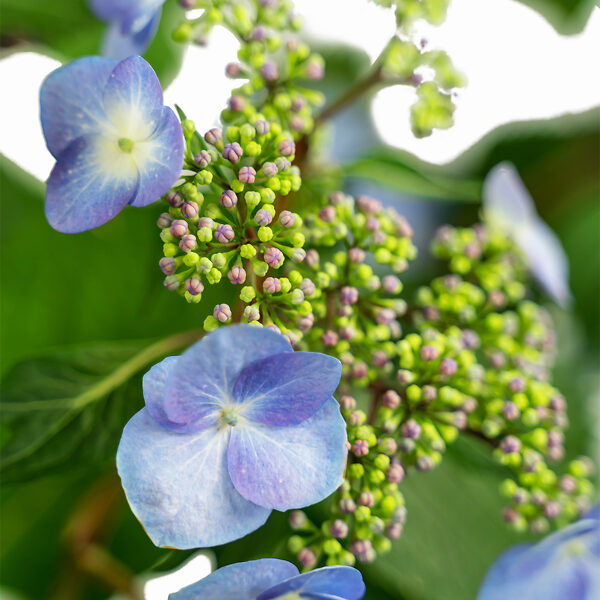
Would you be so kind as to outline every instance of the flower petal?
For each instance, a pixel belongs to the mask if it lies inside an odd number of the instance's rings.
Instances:
[[[330,356],[314,352],[294,352],[275,355],[252,362],[242,370],[234,386],[233,394],[234,402],[244,404],[244,416],[253,421],[275,426],[282,426],[299,424],[314,414],[331,396],[339,384],[342,368],[340,361]]]
[[[230,565],[220,568],[205,578],[175,593],[169,595],[169,600],[227,600],[254,600],[260,592],[283,580],[293,577],[298,574],[298,569],[292,564],[286,561],[277,559],[259,559]]]
[[[341,416],[338,403],[331,397],[315,415],[296,426],[274,427],[249,423],[233,427],[228,452],[229,473],[236,488],[245,498],[259,505],[283,511],[313,504],[330,495],[342,483],[347,454],[345,422]]]
[[[110,128],[102,103],[103,93],[110,75],[117,63],[114,59],[97,57],[86,57],[74,61],[56,70],[47,76],[41,87],[40,94],[41,123],[47,147],[56,159],[75,139],[87,134],[100,132]]]
[[[568,259],[557,236],[549,226],[539,218],[530,227],[518,229],[515,236],[515,241],[524,253],[531,272],[544,290],[551,298],[561,306],[566,308],[572,302],[572,295],[568,284],[569,270]]]
[[[107,84],[104,90],[103,103],[106,115],[117,131],[119,137],[127,138],[135,142],[140,142],[148,139],[155,131],[161,122],[163,115],[163,97],[161,85],[156,74],[150,65],[141,56],[131,56],[118,63],[111,73]]]
[[[208,426],[210,422],[209,415],[219,406],[231,401],[231,394],[236,380],[240,372],[249,362],[273,355],[292,351],[290,344],[283,336],[267,329],[249,325],[234,325],[214,330],[183,353],[168,381],[164,409],[169,419],[173,422],[195,424],[197,429]]]
[[[157,31],[161,17],[161,11],[160,9],[147,15],[143,15],[141,19],[144,23],[142,27],[138,30],[134,28],[127,27],[123,22],[117,21],[113,21],[107,29],[102,42],[102,55],[121,60],[131,56],[139,55],[143,55],[149,46]]]
[[[296,592],[307,598],[324,598],[339,597],[345,600],[358,600],[363,597],[366,589],[360,572],[352,567],[342,566],[333,566],[318,569],[311,572],[298,575],[278,584],[259,595],[256,600],[273,600],[291,592]]]
[[[91,134],[78,138],[60,155],[47,183],[45,211],[50,225],[58,231],[65,233],[75,233],[84,231],[100,226],[116,216],[135,195],[139,179],[137,167],[130,156],[122,152],[115,141],[98,135]]]
[[[149,140],[136,143],[132,154],[138,168],[140,176],[140,183],[137,194],[130,204],[137,207],[144,206],[153,202],[167,192],[179,177],[183,166],[184,154],[184,140],[180,123],[172,110],[165,106],[158,128]]]
[[[244,536],[264,524],[270,511],[245,500],[234,488],[227,470],[226,450],[229,435],[227,430],[208,429],[196,434],[184,434],[170,431],[155,422],[146,409],[141,409],[125,426],[117,454],[117,466],[124,490],[132,510],[156,545],[183,549],[212,546],[226,543]]]

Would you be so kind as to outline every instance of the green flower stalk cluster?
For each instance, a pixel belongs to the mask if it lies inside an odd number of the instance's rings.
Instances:
[[[184,41],[192,39],[203,41],[212,27],[218,24],[223,25],[233,33],[241,43],[237,62],[227,65],[226,72],[230,78],[245,80],[232,94],[227,107],[221,114],[222,123],[240,125],[262,118],[280,124],[282,128],[293,132],[296,137],[310,133],[314,127],[313,110],[324,103],[324,97],[320,92],[305,87],[302,82],[321,79],[324,73],[324,62],[321,56],[311,51],[308,45],[299,41],[294,34],[299,28],[299,19],[293,15],[293,4],[288,0],[249,0],[233,2],[221,0],[183,1],[187,8],[205,8],[204,14],[195,19],[186,21],[175,31],[175,38]]]
[[[416,21],[421,19],[425,20],[433,25],[439,25],[445,21],[449,0],[372,0],[375,4],[388,8],[394,7],[397,21],[399,28],[407,28]]]

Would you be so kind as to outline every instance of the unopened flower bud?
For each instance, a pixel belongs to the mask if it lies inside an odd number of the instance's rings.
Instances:
[[[284,139],[279,143],[277,148],[280,154],[285,157],[293,156],[296,150],[295,148],[295,144],[292,140],[288,139]]]
[[[382,404],[387,407],[393,409],[397,408],[401,404],[401,399],[397,392],[393,390],[388,390],[383,394],[382,399]]]
[[[193,277],[185,281],[185,288],[187,292],[194,296],[201,294],[204,289],[204,285],[198,277]]]
[[[303,548],[298,554],[298,560],[304,568],[308,569],[314,566],[317,562],[317,558],[315,552],[309,548]]]
[[[170,229],[170,233],[175,237],[183,237],[188,231],[188,225],[186,221],[179,219],[172,222]]]
[[[314,324],[314,317],[313,313],[309,313],[309,314],[305,316],[301,316],[298,320],[297,325],[299,330],[304,332],[310,330]]]
[[[166,199],[169,204],[174,208],[180,208],[184,201],[183,197],[178,191],[171,190],[167,195]]]
[[[215,239],[219,242],[224,244],[230,242],[234,239],[235,235],[233,228],[228,224],[218,224],[215,230],[214,235]]]
[[[261,74],[265,80],[271,82],[275,81],[278,77],[278,69],[276,64],[272,61],[266,61],[262,66],[260,70]]]
[[[219,128],[214,128],[206,132],[204,138],[206,142],[210,144],[215,145],[222,140],[222,132]]]
[[[239,143],[235,142],[234,143],[228,144],[223,148],[222,156],[227,160],[233,163],[238,162],[241,158],[243,154],[243,151]]]
[[[263,289],[266,293],[273,294],[281,291],[281,284],[280,279],[272,277],[267,277],[263,283]]]
[[[182,237],[179,246],[183,251],[187,253],[195,249],[196,245],[196,237],[191,234],[187,234]]]
[[[224,208],[231,209],[237,204],[238,200],[237,196],[233,190],[225,190],[220,196],[219,202]]]
[[[166,228],[170,227],[172,220],[172,216],[168,213],[162,213],[159,217],[157,221],[157,226],[162,229],[166,229]]]
[[[403,480],[405,473],[404,468],[399,464],[391,464],[386,474],[387,481],[391,483],[399,483]]]
[[[357,456],[366,456],[369,452],[369,445],[367,441],[358,439],[360,440],[356,440],[352,446],[352,452]]]
[[[306,515],[303,511],[295,510],[290,513],[289,520],[290,527],[295,530],[302,529],[306,525],[307,521]]]
[[[283,263],[284,259],[283,253],[277,248],[273,247],[269,247],[264,253],[264,260],[270,267],[274,268],[278,268]]]
[[[246,101],[244,97],[239,95],[234,95],[229,98],[228,105],[231,111],[235,112],[239,112],[243,111],[246,105]],[[231,161],[234,162],[236,161]]]
[[[213,313],[213,317],[217,320],[222,323],[226,322],[231,318],[232,314],[230,307],[226,304],[219,304],[214,307]]]
[[[521,450],[522,445],[520,440],[516,436],[509,435],[502,440],[500,444],[500,448],[505,454],[509,454],[517,452]]]
[[[425,361],[432,361],[438,359],[438,351],[434,346],[426,345],[420,348],[420,354],[421,358]]]
[[[254,168],[249,166],[244,166],[239,170],[238,177],[239,181],[246,184],[251,184],[255,182],[256,172]]]
[[[227,276],[229,280],[232,284],[239,285],[244,283],[246,279],[246,272],[244,268],[238,266],[234,266],[228,273]]]
[[[263,208],[258,210],[255,216],[255,222],[260,226],[265,226],[269,225],[272,221],[272,216],[270,212]]]
[[[414,419],[410,419],[401,425],[401,430],[402,436],[409,439],[419,439],[421,432],[421,427]]]
[[[246,307],[243,314],[246,319],[250,322],[258,321],[260,318],[260,314],[259,309],[252,305]]]
[[[443,358],[440,364],[440,373],[445,376],[450,376],[455,375],[458,369],[458,366],[455,360],[451,358]]]
[[[343,305],[350,305],[354,304],[358,301],[359,295],[358,290],[354,287],[346,286],[341,288],[340,295],[340,299]]]
[[[159,262],[159,266],[162,271],[165,275],[172,275],[176,270],[176,264],[174,258],[170,257],[162,257]]]

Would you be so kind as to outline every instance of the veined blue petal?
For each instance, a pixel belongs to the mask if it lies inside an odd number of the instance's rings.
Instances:
[[[127,138],[135,142],[140,142],[146,140],[152,136],[160,124],[163,117],[163,95],[159,80],[151,66],[142,58],[138,56],[131,56],[118,63],[111,73],[103,95],[103,102],[105,113],[117,132],[120,138]]]
[[[143,15],[157,10],[164,4],[165,0],[89,0],[89,4],[92,11],[98,18],[104,21],[122,21],[128,23],[128,28],[131,29],[132,22],[136,17],[136,15]]]
[[[515,240],[517,244],[523,251],[532,274],[547,294],[556,302],[563,307],[567,307],[573,299],[568,283],[569,271],[568,260],[560,242],[553,230],[544,222],[540,219],[536,219],[528,228],[520,228],[516,231]]]
[[[244,536],[264,524],[271,511],[245,500],[234,488],[228,473],[226,451],[229,434],[227,429],[219,430],[213,428],[192,434],[176,433],[161,426],[151,417],[147,409],[141,409],[125,426],[117,454],[117,466],[124,490],[132,510],[156,545],[183,549],[212,546],[226,543]]]
[[[274,427],[246,422],[233,427],[228,452],[229,473],[236,488],[245,498],[259,505],[283,511],[313,504],[329,496],[342,483],[347,454],[345,422],[341,416],[338,403],[331,397],[313,416],[298,425],[283,427]]]
[[[97,57],[85,57],[74,61],[56,70],[47,76],[41,87],[40,94],[41,123],[47,147],[56,159],[76,139],[86,134],[111,131],[114,129],[107,120],[102,101],[105,87],[111,74],[117,63],[114,59]]]
[[[169,600],[255,600],[260,592],[283,580],[293,577],[298,574],[298,569],[292,564],[286,561],[277,559],[261,559],[226,566],[217,570],[205,578],[175,593],[169,595]]]
[[[186,350],[181,356],[168,380],[164,408],[169,420],[180,423],[197,423],[197,429],[207,426],[206,419],[217,407],[232,403],[232,393],[235,382],[240,372],[249,362],[273,355],[292,351],[290,344],[283,336],[270,330],[249,325],[234,325],[217,329]]]
[[[132,29],[123,22],[113,21],[107,29],[103,39],[102,48],[102,55],[121,60],[134,55],[143,55],[147,49],[155,35],[161,18],[161,10],[151,13],[149,20],[144,15],[143,20],[147,20],[142,28],[138,30]]]
[[[77,233],[97,227],[112,219],[134,197],[137,190],[139,176],[137,168],[131,156],[121,151],[116,141],[98,135],[90,134],[77,139],[60,155],[47,183],[45,211],[49,223],[56,230],[65,233]]]
[[[180,123],[170,108],[164,107],[158,128],[150,139],[140,142],[136,142],[132,154],[138,168],[140,177],[140,183],[137,194],[130,204],[137,207],[152,203],[169,190],[174,182],[179,178],[183,166],[184,152],[184,140]]]
[[[244,416],[250,420],[269,425],[282,426],[299,424],[314,414],[332,395],[339,383],[342,369],[340,361],[330,356],[314,352],[294,352],[276,355],[252,362],[241,371],[235,384],[233,392],[234,401],[243,405]]]
[[[333,566],[317,569],[311,572],[298,575],[276,585],[260,594],[256,600],[273,600],[283,596],[287,593],[296,592],[300,594],[302,598],[341,598],[345,600],[361,600],[366,590],[360,571],[351,567],[343,566]]]

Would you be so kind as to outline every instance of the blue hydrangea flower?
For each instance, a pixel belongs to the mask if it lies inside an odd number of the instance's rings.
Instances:
[[[510,549],[499,557],[488,572],[479,591],[477,600],[505,600],[509,599],[530,600],[594,600],[600,598],[600,504],[595,509],[576,522],[548,536],[537,544],[520,544]]]
[[[561,306],[566,307],[572,298],[568,283],[569,267],[567,258],[559,240],[552,230],[537,214],[533,201],[513,164],[505,162],[494,167],[486,177],[483,190],[483,211],[484,219],[490,226],[498,228],[511,237],[522,251],[533,275],[549,296]]]
[[[342,483],[346,457],[346,432],[337,401],[332,397],[341,377],[341,364],[337,359],[317,353],[295,352],[283,336],[267,329],[249,325],[233,325],[213,331],[178,357],[169,357],[153,367],[144,377],[143,388],[146,407],[136,414],[125,427],[117,455],[117,466],[130,506],[156,545],[180,548],[206,547],[225,543],[243,536],[263,525],[273,508],[282,511],[316,503],[329,495]]]
[[[205,578],[175,593],[169,595],[169,600],[298,600],[360,600],[365,592],[365,586],[359,571],[351,567],[342,566],[326,567],[299,575],[298,569],[287,561],[275,559],[263,559],[229,565],[219,569]]]
[[[108,23],[108,28],[103,40],[102,51],[103,56],[121,60],[133,55],[142,55],[148,47],[154,36],[160,22],[162,6],[166,0],[90,0],[91,8],[98,18]]]
[[[63,233],[75,233],[98,227],[114,217],[128,204],[139,207],[147,205],[166,193],[179,176],[183,165],[184,143],[180,124],[172,110],[164,106],[161,86],[155,73],[148,63],[139,57],[132,57],[120,62],[109,58],[87,57],[75,61],[54,71],[43,82],[40,93],[42,127],[48,149],[57,160],[47,182],[45,212],[50,225]]]

